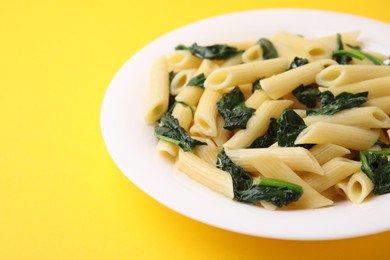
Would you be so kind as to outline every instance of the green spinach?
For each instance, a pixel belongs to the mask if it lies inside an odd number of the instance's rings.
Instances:
[[[243,94],[239,88],[235,87],[231,92],[225,93],[222,97],[217,103],[217,108],[219,112],[225,121],[224,126],[225,129],[232,130],[239,128],[240,129],[245,129],[247,122],[253,114],[256,109],[249,108],[245,106],[245,99]]]
[[[305,58],[294,57],[294,58],[289,67],[288,70],[294,69],[301,66],[309,63],[309,61]]]
[[[262,55],[264,60],[275,58],[279,57],[276,49],[271,41],[265,38],[262,38],[258,40],[258,44],[259,44],[262,50]]]
[[[274,179],[268,178],[260,178],[258,183],[254,184],[251,188],[240,192],[238,200],[244,202],[256,204],[260,201],[264,200],[270,202],[274,205],[278,207],[286,206],[287,205],[298,200],[302,196],[303,192],[303,188],[300,186],[292,183]]]
[[[367,91],[354,94],[346,92],[343,92],[336,96],[334,96],[332,92],[328,91],[323,91],[320,96],[321,106],[317,109],[308,109],[306,112],[308,116],[315,115],[332,115],[340,111],[351,108],[355,107],[359,107],[368,100],[368,93]]]
[[[264,78],[259,78],[255,80],[252,84],[252,93],[256,91],[254,90],[260,90],[262,89],[260,81]]]
[[[205,73],[202,73],[198,75],[191,78],[187,84],[187,86],[196,86],[201,88],[204,89],[204,83],[206,79],[205,75],[203,74]]]
[[[195,56],[202,59],[218,60],[222,60],[227,59],[238,54],[242,52],[237,49],[237,48],[229,46],[225,44],[218,44],[207,46],[201,46],[194,42],[191,46],[179,45],[174,49],[179,50],[185,50],[189,51]]]
[[[280,117],[277,121],[278,125],[277,135],[278,145],[282,147],[293,147],[297,146],[294,143],[299,133],[307,127],[304,122],[302,118],[293,110],[289,109],[285,109]]]
[[[377,57],[371,54],[361,51],[360,47],[356,46],[352,46],[348,45],[351,49],[348,50],[344,49],[344,46],[342,40],[341,34],[338,33],[336,36],[336,49],[333,53],[333,57],[336,61],[337,63],[342,64],[349,64],[350,60],[351,62],[353,57],[354,58],[361,60],[366,59],[370,60],[373,64],[378,65],[385,65],[383,61]]]
[[[205,145],[206,143],[197,140],[192,138],[179,124],[178,120],[172,116],[171,112],[165,112],[160,120],[159,124],[155,128],[154,132],[156,137],[162,140],[178,145],[185,151],[193,151],[196,145]]]
[[[362,163],[362,170],[370,179],[374,185],[373,194],[384,194],[390,192],[390,163],[388,157],[390,154],[390,150],[384,150],[382,151],[360,151],[360,159]]]
[[[255,204],[263,200],[267,201],[278,207],[285,206],[299,199],[303,193],[303,188],[300,186],[292,183],[266,178],[261,178],[257,183],[253,183],[253,180],[250,174],[246,172],[243,168],[235,164],[226,154],[225,150],[223,148],[218,155],[216,166],[221,169],[227,172],[232,176],[234,195],[235,200],[242,202]]]
[[[307,107],[309,108],[313,108],[315,107],[317,103],[317,99],[320,95],[320,92],[317,87],[301,85],[291,92],[296,97],[299,102],[303,104]]]

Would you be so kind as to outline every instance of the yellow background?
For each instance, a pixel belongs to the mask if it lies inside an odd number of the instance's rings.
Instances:
[[[354,14],[390,22],[387,0],[379,1],[369,1],[245,0],[149,1],[145,0],[101,1],[48,0],[24,1],[1,0],[0,5],[0,259],[242,259],[382,259],[390,256],[390,232],[358,238],[332,241],[289,241],[251,237],[217,229],[187,218],[164,207],[145,194],[124,177],[112,161],[104,145],[99,126],[101,102],[110,80],[123,63],[147,43],[175,28],[203,18],[235,11],[262,8],[293,7],[331,10]]]

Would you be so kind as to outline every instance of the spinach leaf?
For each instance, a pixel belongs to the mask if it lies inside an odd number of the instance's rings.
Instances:
[[[217,103],[217,108],[219,112],[225,121],[224,126],[225,129],[232,130],[239,128],[245,130],[247,122],[254,113],[255,109],[249,108],[245,106],[245,99],[243,94],[239,88],[235,87],[231,92],[225,93],[222,97]]]
[[[337,63],[342,64],[347,64],[354,58],[361,60],[365,59],[366,58],[376,65],[385,65],[383,61],[377,57],[371,54],[361,51],[361,48],[358,46],[354,46],[346,45],[352,49],[348,50],[345,50],[344,47],[341,36],[339,33],[336,36],[336,49],[333,53],[333,57],[336,61]]]
[[[289,70],[296,68],[309,63],[309,61],[305,58],[294,57],[294,58],[290,65],[288,69]]]
[[[333,57],[336,61],[337,63],[342,64],[348,64],[351,60],[352,62],[352,58],[351,56],[344,53],[344,45],[342,41],[342,38],[340,33],[337,33],[336,36],[336,50],[337,51],[333,52]]]
[[[207,46],[200,46],[196,43],[195,43],[190,46],[180,45],[179,45],[174,49],[179,50],[187,50],[189,51],[195,56],[202,59],[219,60],[227,59],[238,54],[242,52],[243,51],[238,51],[238,49],[234,47],[229,46],[225,44],[218,44]]]
[[[335,96],[329,91],[323,91],[320,96],[321,103],[322,103],[320,108],[311,110],[307,110],[306,112],[308,116],[313,115],[332,115],[340,111],[351,108],[355,107],[359,107],[368,100],[368,92],[362,92],[354,94],[346,92],[343,92],[336,96]]]
[[[265,38],[262,38],[258,40],[258,44],[259,44],[262,50],[263,54],[263,58],[264,60],[268,59],[277,58],[278,56],[277,50],[276,49],[271,41]]]
[[[277,121],[275,118],[271,118],[270,121],[270,123],[266,134],[255,139],[251,145],[247,148],[267,148],[269,147],[276,142],[277,142],[277,133],[279,126]]]
[[[251,175],[248,173],[241,167],[235,164],[227,155],[224,149],[222,149],[217,156],[216,167],[221,169],[227,172],[232,176],[233,186],[235,197],[239,196],[239,194],[241,191],[249,189],[251,186],[253,181]]]
[[[301,186],[292,183],[266,178],[261,178],[258,183],[253,184],[253,180],[250,174],[246,172],[243,168],[235,164],[226,154],[225,150],[222,148],[217,157],[216,167],[221,169],[227,172],[231,175],[233,183],[234,197],[237,201],[255,204],[262,200],[268,201],[278,207],[281,207],[289,204],[299,199],[303,193],[303,190]]]
[[[278,126],[277,135],[278,145],[282,147],[293,147],[297,146],[294,143],[299,133],[307,127],[304,122],[302,118],[294,111],[290,109],[285,109],[280,117],[277,121],[279,128]]]
[[[263,200],[270,202],[274,205],[278,207],[286,206],[287,205],[298,200],[302,196],[303,192],[303,188],[301,186],[288,182],[273,179],[269,178],[260,178],[258,183],[254,185],[249,189],[243,191],[239,193],[238,201],[256,204],[260,201]]]
[[[381,194],[390,193],[390,162],[388,161],[388,157],[390,154],[390,150],[385,150],[381,151],[360,151],[360,159],[362,163],[362,170],[370,179],[374,185],[373,194]]]
[[[252,93],[256,90],[261,90],[262,88],[260,83],[260,79],[261,80],[264,78],[259,78],[255,80],[252,84]]]
[[[157,138],[161,139],[174,144],[178,145],[185,151],[193,151],[196,145],[202,145],[207,144],[194,139],[180,126],[178,120],[172,116],[169,112],[163,114],[158,125],[156,126],[154,131]]]
[[[204,89],[204,83],[206,79],[205,75],[202,73],[198,75],[191,78],[187,84],[187,86],[196,86],[201,88]]]
[[[371,54],[358,50],[338,50],[333,52],[333,57],[335,57],[337,62],[340,64],[348,64],[344,62],[346,61],[344,60],[352,60],[352,58],[356,58],[357,59],[362,60],[366,58],[371,61],[374,65],[385,65],[383,61],[377,57]]]
[[[318,89],[318,88],[311,86],[307,86],[301,85],[291,92],[296,97],[299,102],[303,104],[307,107],[309,108],[313,108],[316,106],[317,102],[317,98],[320,94],[320,92]]]

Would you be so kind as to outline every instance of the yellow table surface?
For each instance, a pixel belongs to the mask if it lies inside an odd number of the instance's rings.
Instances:
[[[4,0],[0,4],[0,176],[0,259],[332,259],[390,259],[390,232],[356,238],[330,241],[291,241],[253,237],[234,233],[209,226],[183,216],[163,206],[144,193],[129,181],[114,164],[105,147],[99,125],[100,109],[104,94],[111,79],[124,62],[150,41],[172,30],[188,23],[219,14],[252,9],[286,7],[323,9],[355,14],[384,21],[390,22],[387,0],[357,1],[254,0],[240,1],[224,0],[173,1],[131,1],[92,1],[58,0],[18,1]]]

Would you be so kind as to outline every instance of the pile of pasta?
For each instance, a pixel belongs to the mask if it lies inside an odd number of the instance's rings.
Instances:
[[[337,48],[336,34],[318,38],[307,38],[287,32],[277,32],[269,38],[277,50],[278,57],[264,60],[261,47],[253,40],[225,43],[240,50],[239,54],[224,60],[200,59],[187,50],[175,50],[169,55],[157,58],[152,67],[148,105],[145,121],[149,124],[156,124],[164,113],[168,110],[169,97],[173,96],[177,102],[171,113],[178,121],[181,127],[194,138],[208,144],[197,146],[193,152],[185,152],[178,145],[159,139],[156,150],[162,155],[171,158],[178,169],[197,181],[229,198],[234,198],[232,177],[228,173],[215,167],[217,154],[223,149],[231,160],[256,178],[261,176],[290,182],[301,186],[305,190],[300,199],[287,208],[317,208],[329,206],[341,197],[356,203],[361,203],[372,194],[373,182],[361,171],[361,163],[357,155],[357,151],[382,149],[375,145],[378,139],[389,144],[390,112],[390,66],[380,66],[372,64],[370,60],[353,59],[348,65],[339,65],[332,57],[332,53]],[[336,95],[343,92],[354,93],[368,91],[368,100],[360,107],[343,110],[333,115],[322,115],[306,116],[306,108],[292,95],[292,91],[301,85],[307,86],[314,84],[322,91],[329,91]],[[255,139],[266,134],[272,117],[278,119],[285,108],[291,109],[301,116],[307,126],[295,140],[295,144],[315,144],[308,149],[301,146],[289,147],[279,147],[276,143],[267,148],[247,148]],[[245,97],[245,106],[256,111],[248,121],[245,129],[230,130],[224,129],[224,120],[218,112],[216,104],[222,96],[238,86]],[[341,33],[343,43],[352,46],[362,45],[358,40],[359,32]],[[190,79],[201,74],[205,75],[204,88],[188,85]],[[305,58],[310,62],[294,69],[287,70],[295,57]],[[253,83],[259,78],[261,87],[253,91]],[[381,54],[370,52],[381,60],[388,58]],[[274,208],[268,203],[259,203],[267,208]],[[173,72],[175,76],[170,79],[169,74]]]

